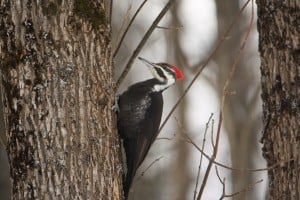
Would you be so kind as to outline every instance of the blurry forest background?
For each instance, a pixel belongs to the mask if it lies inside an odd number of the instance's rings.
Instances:
[[[210,61],[185,98],[160,134],[158,139],[154,144],[146,160],[140,169],[133,187],[132,199],[156,199],[165,200],[174,199],[178,200],[187,199],[193,199],[201,154],[194,147],[183,140],[182,133],[187,134],[201,147],[206,125],[212,112],[214,123],[214,134],[216,134],[220,101],[223,86],[249,26],[251,15],[251,2],[220,48]],[[184,81],[178,82],[170,89],[164,93],[164,119],[211,52],[236,17],[239,11],[246,1],[229,0],[225,1],[218,0],[214,1],[208,0],[199,1],[195,0],[178,1],[174,4],[155,30],[139,55],[154,62],[164,62],[173,63],[184,71],[185,77]],[[261,168],[266,167],[262,157],[260,142],[262,125],[261,115],[260,82],[260,62],[258,50],[258,35],[255,22],[245,47],[243,51],[229,89],[233,94],[228,96],[225,103],[225,109],[221,138],[221,145],[216,160],[234,168]],[[118,78],[133,52],[147,30],[166,3],[157,0],[147,1],[130,28],[119,51],[114,58],[116,73],[114,77]],[[226,178],[226,193],[230,194],[244,189],[259,179],[264,180],[250,190],[234,197],[234,199],[264,199],[267,180],[266,172],[257,172],[253,173],[234,171],[218,168],[220,176]],[[115,48],[130,20],[143,1],[115,1],[113,9],[113,49]],[[151,76],[142,63],[136,60],[132,69],[119,89],[120,93],[133,83],[147,79]],[[219,199],[222,193],[222,186],[213,169],[202,199]],[[211,124],[205,140],[205,151],[208,155],[212,155],[211,134]],[[199,178],[200,183],[209,160],[203,159],[201,174]],[[144,176],[139,175],[154,161],[152,167],[145,172]]]
[[[211,129],[213,125],[215,136],[220,106],[221,91],[230,69],[234,58],[239,49],[250,22],[251,14],[251,2],[240,19],[234,26],[228,37],[210,61],[181,104],[162,131],[141,168],[133,185],[132,199],[155,200],[173,200],[193,199],[201,154],[190,144],[184,141],[182,135],[187,134],[200,146],[202,145],[206,124],[213,113],[206,138],[204,150],[208,155],[212,155]],[[206,60],[210,53],[237,15],[245,1],[229,0],[225,1],[219,0],[184,0],[174,4],[160,23],[147,42],[139,56],[144,57],[154,62],[164,62],[173,63],[184,71],[185,79],[164,93],[164,113],[163,120],[198,70]],[[232,94],[227,97],[225,104],[225,110],[219,151],[216,160],[234,168],[261,168],[266,167],[262,157],[260,142],[262,125],[261,115],[260,84],[260,65],[258,49],[258,36],[255,24],[254,25],[230,85],[229,90]],[[113,58],[115,67],[115,78],[117,79],[132,53],[153,21],[165,4],[165,1],[155,0],[149,0],[142,9],[125,38],[120,49]],[[233,199],[264,199],[267,182],[266,172],[242,172],[230,170],[218,167],[219,175],[226,178],[226,193],[230,194],[242,190],[259,179],[263,179],[263,182],[256,185],[250,190],[237,195]],[[114,1],[112,20],[113,35],[112,44],[114,49],[119,41],[121,36],[138,7],[144,1],[129,0],[125,1]],[[150,74],[140,61],[136,60],[131,71],[119,89],[119,93],[125,90],[130,84],[150,78]],[[5,150],[1,148],[0,164],[0,188],[1,200],[9,199],[8,165]],[[223,188],[213,168],[202,199],[219,199]],[[203,158],[199,180],[203,180],[203,173],[209,161]],[[144,176],[139,176],[152,162],[161,157],[145,172]],[[4,128],[1,118],[1,139],[4,134]]]

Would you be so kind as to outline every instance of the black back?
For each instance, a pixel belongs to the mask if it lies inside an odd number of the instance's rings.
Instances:
[[[127,170],[126,181],[125,179],[124,186],[125,198],[127,199],[129,190],[133,179],[138,168],[145,158],[152,144],[157,136],[162,114],[163,104],[162,92],[153,92],[151,91],[154,85],[160,83],[155,79],[152,79],[140,82],[133,85],[119,97],[119,101],[118,102],[120,111],[118,114],[118,130],[123,140],[123,144],[126,152]]]

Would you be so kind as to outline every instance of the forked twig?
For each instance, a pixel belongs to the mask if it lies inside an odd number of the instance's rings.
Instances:
[[[239,191],[232,194],[227,194],[227,195],[225,194],[223,198],[220,199],[228,198],[239,195],[240,194],[244,192],[250,191],[255,185],[260,183],[263,182],[263,179],[261,179],[257,181],[248,185],[247,187]]]
[[[216,173],[219,180],[223,187],[222,192],[222,196],[221,194],[220,200],[227,198],[233,197],[238,195],[244,192],[246,192],[250,190],[257,184],[261,183],[264,180],[262,179],[261,179],[255,182],[248,185],[248,186],[241,190],[237,192],[230,194],[226,194],[226,187],[225,180],[226,180],[224,176],[223,181],[221,178],[219,172],[217,168],[217,166],[215,166]]]
[[[222,199],[223,195],[225,195],[226,191],[226,189],[225,180],[226,180],[224,176],[223,181],[219,173],[217,166],[215,166],[215,168],[216,174],[219,180],[223,187],[222,190],[222,195],[220,199]]]
[[[195,187],[194,194],[194,200],[196,199],[198,184],[199,184],[199,180],[201,169],[203,159],[203,155],[202,153],[200,157],[200,161],[199,163],[197,175]],[[212,112],[206,124],[205,131],[203,136],[203,140],[201,150],[204,151],[205,144],[207,132],[209,127],[210,121],[212,120],[213,114]]]
[[[176,0],[169,0],[168,2],[160,13],[154,21],[142,39],[138,45],[129,59],[129,60],[125,68],[121,74],[116,84],[117,87],[119,87],[120,83],[124,80],[130,69],[135,59],[147,41],[158,24],[162,18],[164,16],[171,6],[175,1]]]

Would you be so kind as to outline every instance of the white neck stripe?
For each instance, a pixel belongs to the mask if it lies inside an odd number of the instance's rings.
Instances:
[[[172,75],[171,79],[169,76],[167,80],[168,80],[168,81],[164,83],[160,83],[155,85],[154,86],[152,90],[154,92],[159,92],[163,91],[175,83],[175,79],[173,77]]]

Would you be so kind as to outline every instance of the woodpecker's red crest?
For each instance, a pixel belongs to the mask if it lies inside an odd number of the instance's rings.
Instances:
[[[176,79],[180,80],[184,78],[184,76],[182,72],[179,68],[174,65],[171,65],[170,63],[171,68],[172,67],[176,74]]]

